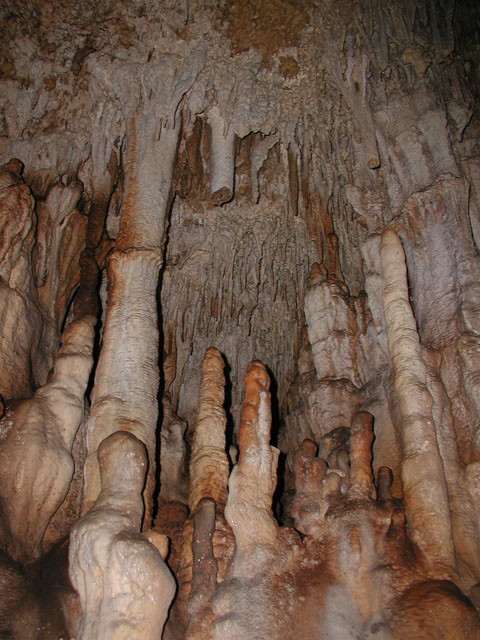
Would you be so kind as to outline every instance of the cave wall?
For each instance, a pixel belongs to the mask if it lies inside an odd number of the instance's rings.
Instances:
[[[2,43],[0,110],[0,275],[1,299],[0,393],[4,409],[0,432],[1,534],[5,584],[19,585],[10,610],[31,612],[30,627],[40,620],[39,585],[49,567],[63,563],[63,590],[53,605],[72,637],[159,637],[177,580],[177,592],[164,632],[164,638],[351,637],[428,637],[437,616],[444,638],[475,637],[480,576],[479,312],[480,166],[478,95],[479,11],[474,2],[323,2],[286,0],[217,2],[79,2],[74,4],[8,1],[0,14],[9,38]],[[6,608],[0,622],[13,639],[24,633]],[[157,570],[148,607],[139,597]],[[124,557],[129,543],[141,569]],[[65,568],[70,533],[70,584]],[[466,620],[458,637],[456,617]],[[440,612],[455,611],[450,622]]]

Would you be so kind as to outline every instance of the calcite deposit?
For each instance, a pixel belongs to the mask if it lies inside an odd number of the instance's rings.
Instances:
[[[312,640],[480,640],[480,8],[475,0],[269,0],[51,0],[6,0],[0,7],[0,307],[0,637],[9,640],[145,640]]]

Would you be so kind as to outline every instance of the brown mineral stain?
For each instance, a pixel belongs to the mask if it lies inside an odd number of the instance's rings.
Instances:
[[[280,56],[279,61],[279,70],[281,74],[282,74],[284,78],[291,78],[297,75],[299,70],[299,66],[297,62],[293,57],[289,56]]]
[[[280,49],[291,46],[296,46],[301,32],[308,22],[308,15],[306,9],[308,5],[307,0],[271,0],[267,3],[263,0],[233,0],[227,7],[224,18],[227,34],[231,41],[233,53],[240,53],[254,48],[261,54],[264,63]]]
[[[54,76],[51,76],[44,78],[44,82],[43,80],[45,90],[47,91],[51,91],[55,89],[56,83],[56,79]]]

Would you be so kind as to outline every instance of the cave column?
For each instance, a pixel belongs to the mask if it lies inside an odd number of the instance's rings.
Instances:
[[[140,105],[128,121],[124,168],[125,180],[119,233],[115,248],[108,261],[108,303],[103,341],[95,377],[91,413],[87,428],[87,451],[82,509],[84,513],[89,510],[97,498],[100,488],[99,470],[96,453],[102,440],[117,430],[129,431],[144,443],[148,452],[149,467],[144,495],[146,509],[145,522],[150,520],[155,468],[155,436],[158,414],[157,396],[159,383],[157,290],[159,270],[162,263],[164,231],[170,199],[170,190],[178,140],[178,128],[170,128],[154,116],[153,109],[145,113]]]

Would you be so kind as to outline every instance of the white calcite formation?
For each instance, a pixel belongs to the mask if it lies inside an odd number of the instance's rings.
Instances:
[[[145,446],[128,432],[117,431],[102,442],[98,451],[101,480],[102,484],[100,494],[91,510],[77,522],[72,531],[70,549],[70,577],[79,595],[82,614],[76,634],[80,640],[108,638],[119,640],[130,638],[147,639],[158,638],[163,628],[169,607],[175,592],[175,582],[156,547],[140,531],[143,512],[142,490],[147,466],[147,456]]]

